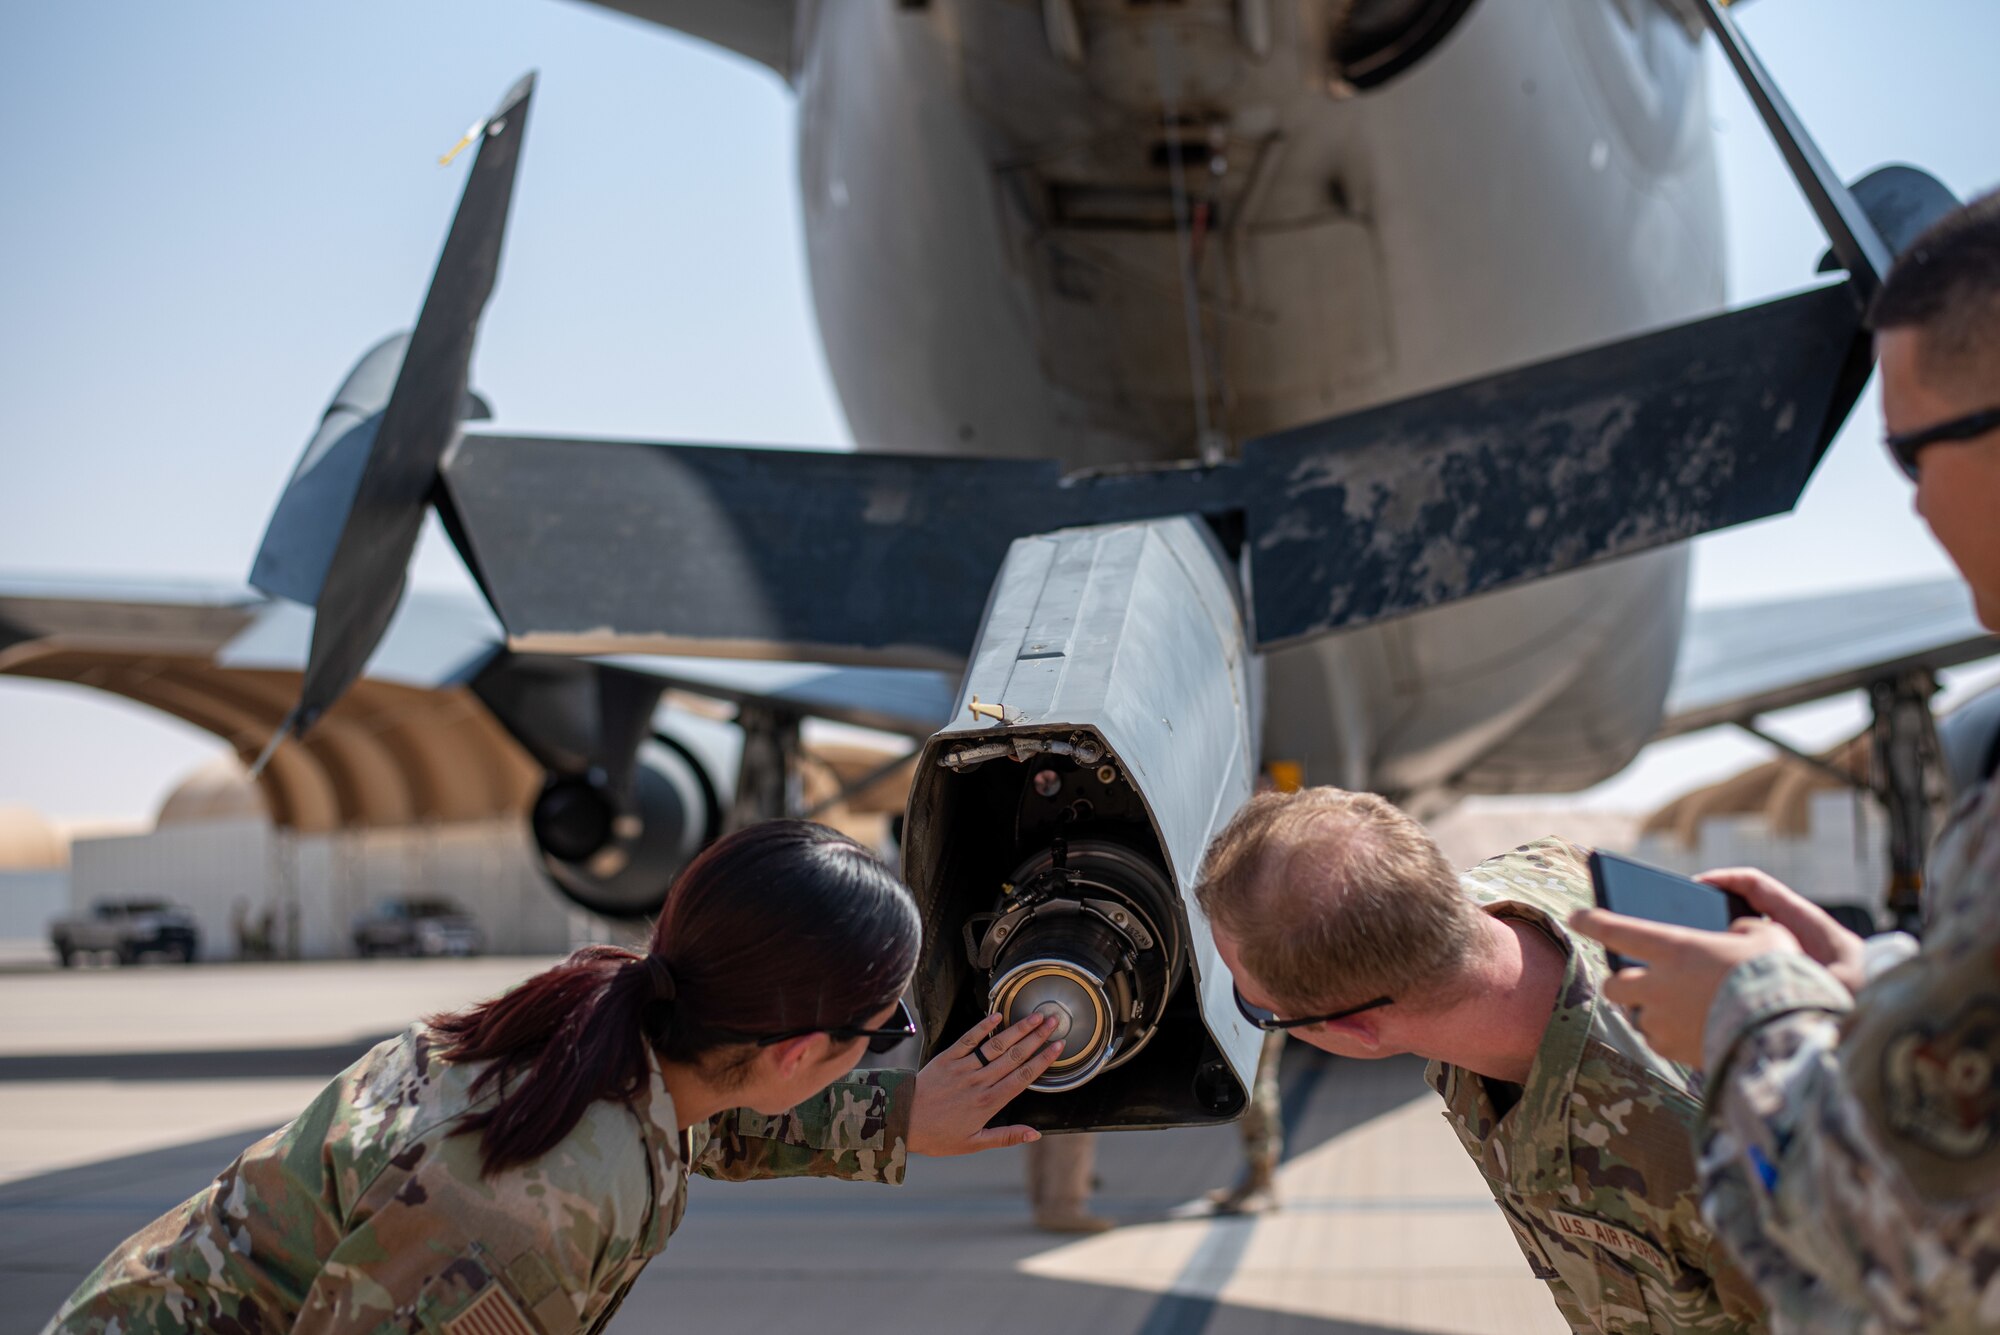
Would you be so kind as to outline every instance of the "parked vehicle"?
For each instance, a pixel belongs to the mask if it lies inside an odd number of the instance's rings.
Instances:
[[[476,921],[451,900],[392,898],[378,903],[373,911],[354,920],[353,937],[357,953],[365,958],[378,955],[433,956],[476,956],[483,948],[483,933]]]
[[[70,967],[79,952],[112,952],[121,964],[132,964],[151,954],[182,963],[192,963],[199,951],[199,933],[191,911],[161,900],[97,901],[87,915],[59,919],[50,926],[51,940],[63,967]]]

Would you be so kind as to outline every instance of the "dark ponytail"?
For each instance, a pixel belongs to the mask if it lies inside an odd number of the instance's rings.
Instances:
[[[502,997],[428,1022],[445,1061],[491,1063],[472,1083],[474,1096],[498,1088],[498,1102],[461,1120],[460,1130],[482,1134],[483,1170],[489,1175],[538,1157],[562,1141],[596,1099],[632,1099],[647,1086],[646,1044],[666,1060],[698,1065],[708,1078],[726,1080],[732,1067],[714,1060],[750,1036],[863,1023],[900,997],[916,965],[921,927],[910,893],[883,864],[859,844],[825,827],[793,819],[758,824],[720,839],[687,866],[670,891],[645,955],[609,946],[589,946]]]

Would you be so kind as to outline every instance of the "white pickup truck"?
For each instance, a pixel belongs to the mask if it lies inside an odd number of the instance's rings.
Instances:
[[[133,964],[149,953],[184,963],[192,963],[198,953],[199,936],[194,917],[185,909],[158,899],[125,901],[98,901],[87,915],[59,919],[50,926],[51,940],[63,966],[68,968],[80,952],[111,952],[121,964]]]

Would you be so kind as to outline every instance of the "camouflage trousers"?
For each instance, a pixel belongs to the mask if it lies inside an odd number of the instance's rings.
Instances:
[[[1061,1215],[1081,1212],[1091,1192],[1096,1134],[1048,1135],[1027,1146],[1028,1195],[1031,1206],[1038,1215]]]
[[[1250,1171],[1267,1175],[1274,1170],[1282,1157],[1285,1129],[1282,1122],[1280,1092],[1280,1066],[1287,1035],[1282,1032],[1265,1033],[1248,1106],[1240,1122],[1240,1132],[1245,1159]]]

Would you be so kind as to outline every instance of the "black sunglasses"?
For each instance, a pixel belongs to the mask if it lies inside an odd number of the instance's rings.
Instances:
[[[1254,1005],[1246,1000],[1238,987],[1232,982],[1232,989],[1236,1005],[1242,1015],[1260,1029],[1269,1032],[1286,1030],[1343,1019],[1361,1013],[1393,1004],[1393,998],[1383,996],[1364,1003],[1328,1014],[1295,1018],[1279,1018],[1275,1012]]]
[[[915,1019],[906,1002],[900,999],[890,1025],[883,1028],[869,1028],[856,1025],[834,1027],[812,1026],[756,1037],[757,1046],[768,1046],[794,1038],[821,1032],[837,1043],[847,1043],[859,1038],[867,1038],[869,1053],[884,1054],[918,1033]]]
[[[2000,408],[1993,408],[1947,421],[1934,426],[1906,433],[1885,435],[1884,443],[1901,471],[1913,482],[1918,479],[1918,454],[1924,447],[1936,443],[1974,439],[2000,428]]]

